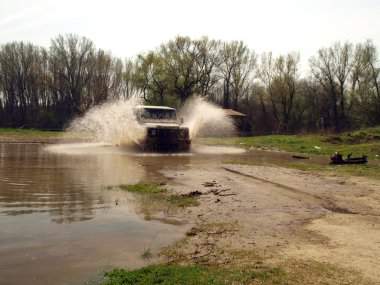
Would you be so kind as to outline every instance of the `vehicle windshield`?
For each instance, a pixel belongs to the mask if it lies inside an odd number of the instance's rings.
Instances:
[[[144,120],[159,120],[172,121],[176,121],[177,119],[175,110],[161,109],[160,109],[147,108],[143,110],[141,114],[141,118]]]

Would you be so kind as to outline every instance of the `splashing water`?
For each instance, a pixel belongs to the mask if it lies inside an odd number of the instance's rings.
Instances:
[[[69,131],[90,133],[92,142],[101,142],[119,145],[129,145],[134,142],[137,143],[145,137],[145,129],[138,122],[133,112],[134,107],[140,103],[136,100],[130,99],[132,100],[119,100],[105,103],[99,106],[94,107],[87,112],[83,117],[73,120],[67,129]]]
[[[232,119],[225,114],[224,110],[212,104],[205,101],[204,99],[198,97],[189,101],[184,107],[181,111],[184,118],[184,126],[189,127],[190,135],[192,139],[198,136],[231,136],[236,133],[236,129]]]
[[[103,104],[92,108],[82,117],[72,121],[67,129],[68,131],[90,133],[92,142],[99,142],[126,146],[127,145],[137,144],[143,140],[146,134],[145,128],[139,124],[133,112],[134,107],[141,103],[135,99],[129,100],[121,100],[109,102]],[[235,130],[232,120],[226,116],[223,110],[212,104],[207,102],[200,98],[196,98],[187,102],[180,112],[184,120],[183,126],[189,128],[191,140],[198,136],[228,136],[233,134]]]

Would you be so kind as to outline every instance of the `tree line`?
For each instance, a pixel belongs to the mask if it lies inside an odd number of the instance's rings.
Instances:
[[[331,130],[338,132],[349,129],[380,124],[380,82],[377,49],[371,40],[357,44],[336,42],[329,47],[319,49],[316,55],[309,59],[309,72],[300,75],[300,55],[293,52],[275,57],[271,52],[258,55],[241,41],[225,42],[204,37],[196,40],[179,36],[151,51],[139,54],[133,59],[122,60],[96,47],[92,41],[84,37],[68,34],[53,39],[48,49],[24,42],[12,42],[0,46],[0,126],[33,128],[60,129],[73,118],[81,115],[94,106],[113,99],[139,97],[147,104],[164,105],[179,107],[193,96],[200,96],[225,108],[230,108],[245,113],[253,123],[255,133],[293,133],[303,131]]]

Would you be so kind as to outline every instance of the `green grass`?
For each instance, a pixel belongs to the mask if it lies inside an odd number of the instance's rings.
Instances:
[[[271,164],[273,165],[287,168],[298,169],[303,171],[320,172],[332,173],[342,175],[350,175],[360,177],[367,177],[380,180],[380,161],[373,161],[366,164],[352,165],[340,165],[326,164],[324,165],[312,163],[297,162],[285,163],[281,163]],[[263,165],[259,162],[254,162],[234,160],[235,161],[226,161],[222,163],[226,164],[247,165]]]
[[[0,128],[0,135],[9,135],[14,136],[18,135],[29,136],[44,136],[46,137],[55,136],[59,134],[62,134],[62,132],[50,131],[35,130],[19,129],[4,128]]]
[[[123,184],[119,185],[119,188],[126,191],[135,193],[144,194],[144,195],[149,194],[162,194],[167,193],[168,190],[164,187],[158,183],[154,182],[140,182],[142,183],[132,184]]]
[[[216,284],[214,285],[235,284],[252,284],[256,281],[260,281],[256,284],[263,284],[267,280],[271,280],[271,283],[266,284],[284,284],[282,281],[285,275],[283,270],[280,268],[271,268],[258,271],[233,269],[222,269],[209,266],[194,265],[190,266],[168,265],[162,264],[164,265],[154,265],[131,271],[129,271],[122,269],[114,269],[105,273],[107,280],[101,284],[106,285],[134,284],[138,285],[159,284],[167,285],[172,284],[203,285]]]
[[[372,163],[357,165],[322,165],[302,163],[291,163],[279,164],[279,166],[290,168],[298,169],[306,171],[329,172],[341,175],[348,175],[360,177],[367,177],[380,180],[380,162],[372,162]]]
[[[380,126],[369,128],[354,132],[346,133],[339,135],[275,135],[248,137],[218,138],[209,138],[199,139],[198,141],[203,144],[210,144],[238,146],[248,148],[254,148],[266,150],[278,150],[296,153],[323,155],[329,155],[337,151],[339,151],[345,155],[351,153],[355,156],[366,154],[370,159],[375,158],[380,158]]]
[[[200,139],[199,142],[203,144],[220,145],[226,145],[267,150],[276,150],[309,155],[317,155],[326,156],[326,164],[324,165],[310,163],[306,163],[302,161],[289,163],[279,163],[275,165],[285,167],[311,171],[333,172],[335,174],[360,176],[380,179],[380,126],[377,127],[369,128],[353,132],[349,132],[339,135],[275,135],[251,137],[217,138],[210,138]],[[348,154],[352,153],[352,157],[359,156],[363,154],[368,156],[368,163],[363,165],[345,165],[337,166],[328,164],[328,156],[338,150],[345,158]],[[259,164],[254,162],[240,161],[232,161],[227,163],[247,165],[248,164]]]
[[[298,260],[290,259],[276,265],[268,266],[261,262],[256,262],[250,266],[242,267],[237,266],[221,268],[216,266],[208,265],[185,265],[167,264],[153,265],[134,270],[127,270],[118,268],[104,272],[105,281],[101,285],[127,285],[131,284],[142,285],[154,284],[173,285],[181,284],[192,285],[207,285],[211,284],[215,285],[236,284],[288,284],[300,285],[307,284],[352,284],[369,285],[376,284],[376,282],[363,277],[360,273],[354,270],[345,269],[326,263],[309,260]]]
[[[156,182],[142,182],[134,184],[124,184],[117,186],[121,189],[130,192],[152,197],[154,199],[163,201],[170,205],[175,205],[173,206],[184,208],[184,207],[197,206],[198,204],[198,199],[195,197],[191,197],[174,193],[172,193],[162,185]],[[108,186],[107,189],[111,189]]]
[[[28,142],[32,143],[35,142],[39,142],[54,143],[58,141],[64,141],[68,142],[75,141],[73,142],[86,141],[91,139],[91,134],[80,132],[68,132],[52,131],[48,131],[28,129],[20,129],[0,128],[0,141],[5,142]]]

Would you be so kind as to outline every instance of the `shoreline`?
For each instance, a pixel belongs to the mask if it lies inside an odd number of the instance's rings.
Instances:
[[[281,266],[289,276],[302,275],[301,281],[295,281],[291,284],[302,284],[309,280],[307,275],[313,275],[311,284],[318,284],[317,280],[321,280],[329,284],[343,283],[349,280],[356,284],[375,284],[380,282],[380,274],[377,267],[377,261],[380,251],[380,182],[369,178],[301,170],[276,166],[256,165],[213,163],[202,165],[192,165],[180,168],[167,166],[159,171],[169,190],[179,194],[186,194],[196,190],[201,193],[198,206],[189,207],[170,215],[176,219],[192,221],[191,226],[181,241],[162,249],[159,254],[169,264],[190,265],[197,264],[222,268],[268,268]],[[10,136],[0,135],[0,143],[35,143],[48,144],[78,142],[78,139],[54,135],[50,137],[28,136],[23,141],[21,135]],[[328,271],[332,279],[319,279],[317,273],[321,264],[326,265],[322,272]]]
[[[380,241],[380,184],[374,180],[341,177],[271,166],[224,165],[211,169],[190,169],[178,171],[179,175],[173,176],[173,170],[168,169],[162,172],[168,180],[168,186],[176,193],[184,194],[193,191],[200,191],[199,206],[189,208],[178,215],[183,218],[195,222],[194,226],[188,231],[185,238],[177,244],[162,250],[162,254],[171,263],[188,265],[195,264],[204,264],[224,267],[235,266],[239,267],[252,266],[259,260],[265,260],[265,264],[280,265],[297,260],[294,264],[319,262],[329,264],[339,270],[343,269],[348,279],[363,275],[365,282],[380,282],[380,276],[376,261],[380,253],[380,249],[377,245]],[[256,258],[250,258],[253,253]]]

